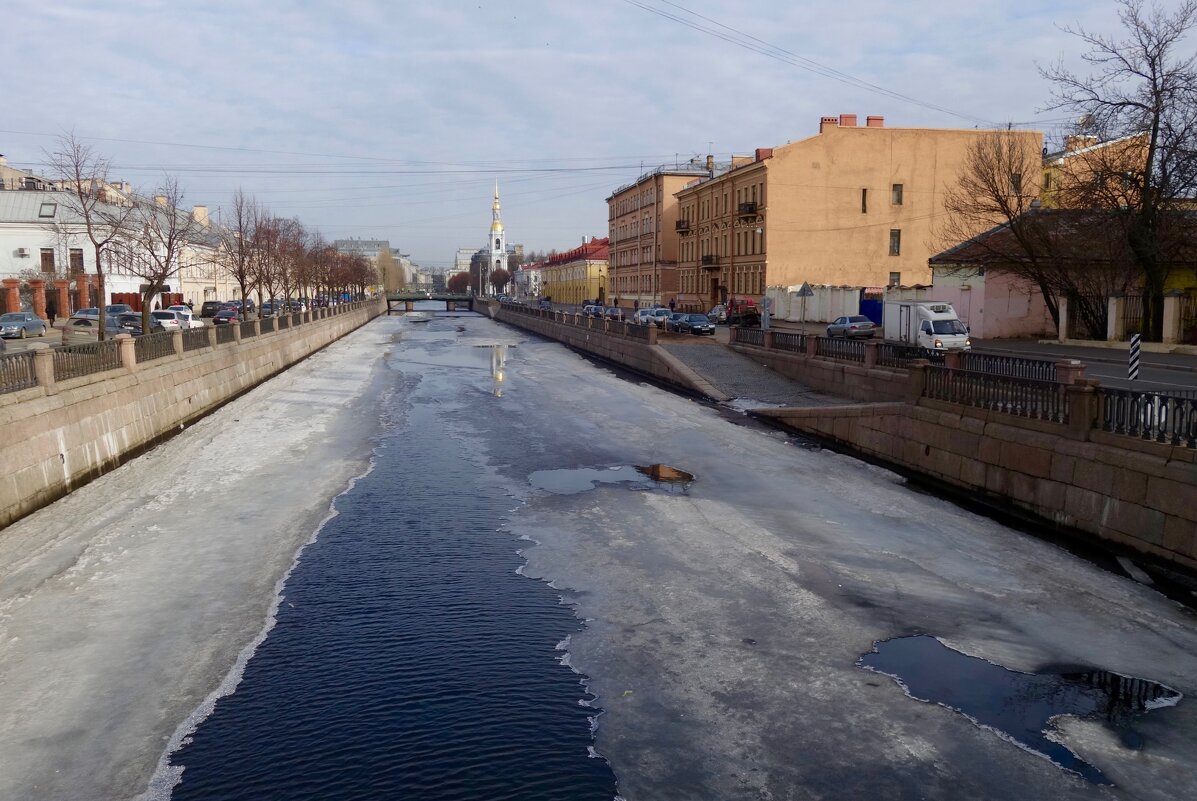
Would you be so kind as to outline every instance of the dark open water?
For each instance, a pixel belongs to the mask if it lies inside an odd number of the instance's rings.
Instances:
[[[616,780],[606,762],[587,753],[592,740],[586,692],[577,674],[561,663],[557,645],[580,625],[552,588],[517,574],[519,542],[497,529],[514,501],[486,482],[462,451],[461,439],[449,437],[436,398],[452,388],[440,373],[434,389],[408,377],[394,402],[404,406],[377,451],[375,469],[335,502],[337,510],[287,581],[277,624],[251,660],[235,693],[223,699],[171,762],[185,769],[173,796],[180,801],[407,799],[447,799],[611,801]],[[461,381],[479,381],[479,372],[461,369]]]

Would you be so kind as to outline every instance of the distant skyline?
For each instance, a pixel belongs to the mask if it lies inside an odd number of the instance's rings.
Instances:
[[[181,180],[188,204],[207,204],[215,218],[239,186],[277,214],[297,218],[329,239],[385,239],[424,266],[452,266],[457,248],[485,246],[495,179],[499,180],[508,240],[532,250],[567,249],[607,231],[606,195],[651,168],[713,153],[718,160],[814,135],[821,115],[883,115],[891,127],[1033,126],[1057,137],[1069,120],[1045,111],[1050,89],[1035,67],[1060,60],[1085,72],[1081,43],[1059,29],[1067,24],[1121,37],[1115,5],[1107,0],[955,7],[925,0],[844,3],[635,0],[511,0],[507,2],[316,2],[245,5],[227,0],[168,3],[17,0],[6,7],[4,25],[18,40],[0,54],[0,73],[5,75],[6,116],[0,124],[0,150],[13,166],[40,169],[58,134],[70,130],[114,161],[113,176],[149,193],[167,172]]]

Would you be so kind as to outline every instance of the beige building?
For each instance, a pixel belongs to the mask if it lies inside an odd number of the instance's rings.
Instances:
[[[990,131],[917,128],[885,128],[883,117],[868,117],[864,126],[858,126],[856,114],[821,118],[819,135],[774,148],[757,150],[752,158],[734,159],[730,170],[713,178],[699,179],[678,193],[680,304],[688,308],[706,308],[734,297],[761,299],[767,286],[794,286],[802,283],[867,287],[931,283],[928,258],[942,250],[934,229],[944,213],[944,190],[955,183],[970,144]],[[1043,142],[1040,132],[1017,132],[1039,150]]]
[[[541,266],[541,290],[544,297],[550,298],[554,304],[576,305],[596,300],[604,303],[609,294],[607,284],[609,261],[609,243],[607,238],[592,239],[569,251],[551,256]]]
[[[713,163],[684,165],[671,168],[663,167],[643,175],[635,182],[617,189],[607,200],[609,212],[610,268],[608,284],[611,296],[620,299],[622,305],[648,307],[655,303],[665,304],[679,292],[678,263],[678,204],[675,195],[688,183],[713,171]]]

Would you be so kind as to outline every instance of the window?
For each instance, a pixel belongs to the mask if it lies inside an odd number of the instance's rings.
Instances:
[[[55,269],[55,263],[54,252],[52,248],[42,248],[40,252],[41,270],[44,273],[53,273]]]
[[[900,206],[903,205],[903,184],[896,183],[891,186],[891,203],[896,206]]]
[[[889,286],[893,287],[897,287],[901,285],[901,276],[900,272],[889,272]]]
[[[861,188],[861,213],[867,213],[867,188]]]
[[[56,211],[57,203],[53,202],[42,202],[40,205],[38,214],[39,218],[54,218]]]
[[[1010,177],[1010,181],[1012,194],[1017,195],[1021,193],[1022,189],[1021,173],[1012,173]]]
[[[894,256],[899,256],[901,249],[901,233],[900,229],[891,229],[889,236],[889,255]]]
[[[1050,172],[1045,172],[1043,178],[1043,186],[1045,190],[1050,190],[1052,183],[1052,176]]]

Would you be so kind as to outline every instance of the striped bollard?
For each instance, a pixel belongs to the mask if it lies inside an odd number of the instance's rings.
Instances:
[[[1139,375],[1140,347],[1141,335],[1136,333],[1131,335],[1128,368],[1128,380],[1137,380]]]

